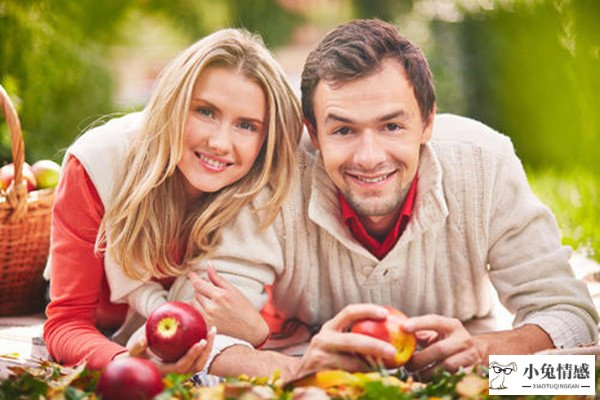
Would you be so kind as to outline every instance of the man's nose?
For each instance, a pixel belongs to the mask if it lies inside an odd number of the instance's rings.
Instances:
[[[386,156],[386,150],[383,144],[378,138],[375,132],[369,130],[362,133],[358,142],[354,158],[355,163],[365,169],[372,169],[383,162],[385,162]]]
[[[208,148],[216,154],[221,155],[226,154],[230,152],[232,147],[232,132],[233,128],[230,124],[226,123],[222,123],[210,133],[208,138],[207,143]]]

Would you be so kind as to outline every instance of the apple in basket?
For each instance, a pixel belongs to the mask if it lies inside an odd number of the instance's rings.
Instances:
[[[406,315],[398,310],[388,306],[384,306],[389,312],[388,316],[384,319],[380,320],[365,319],[355,322],[351,328],[351,332],[367,335],[391,343],[397,350],[393,363],[388,361],[385,362],[385,366],[389,368],[397,368],[407,363],[415,350],[416,346],[416,338],[414,334],[403,331],[402,326],[403,321],[407,319]]]
[[[102,372],[97,384],[96,391],[104,400],[127,400],[131,399],[140,400],[151,399],[163,391],[164,387],[160,374],[156,366],[148,360],[134,357],[125,357],[111,361]]]
[[[151,351],[165,362],[174,362],[183,356],[193,345],[201,340],[206,338],[207,334],[206,324],[200,312],[190,305],[182,302],[175,301],[165,303],[152,312],[149,316],[146,322],[146,334],[148,345]]]
[[[32,165],[31,168],[35,176],[37,182],[37,186],[39,189],[54,188],[57,184],[59,179],[61,167],[58,164],[51,160],[39,160]]]
[[[14,166],[12,162],[0,168],[0,189],[7,190],[14,178]],[[30,191],[37,189],[37,182],[34,174],[30,165],[24,162],[22,172],[23,177],[27,182],[27,190]]]

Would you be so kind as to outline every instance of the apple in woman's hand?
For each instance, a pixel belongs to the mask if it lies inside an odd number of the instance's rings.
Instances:
[[[388,306],[382,306],[389,311],[388,316],[384,319],[379,320],[367,319],[360,320],[352,325],[351,332],[367,335],[391,343],[397,350],[393,363],[385,362],[385,366],[389,368],[397,368],[407,363],[415,350],[416,346],[416,338],[414,334],[406,332],[402,329],[402,322],[407,319],[406,315],[398,310]]]
[[[153,353],[165,362],[172,362],[176,361],[184,355],[193,345],[201,340],[206,338],[207,334],[206,324],[201,314],[193,307],[186,303],[174,301],[165,303],[152,312],[148,318],[146,324],[146,334],[148,346]]]
[[[140,400],[151,399],[163,391],[164,387],[160,374],[156,366],[148,360],[132,357],[126,357],[112,360],[102,372],[97,385],[96,392],[101,395],[103,400],[127,400],[131,399]]]

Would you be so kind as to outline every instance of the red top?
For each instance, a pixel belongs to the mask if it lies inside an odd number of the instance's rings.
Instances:
[[[381,242],[369,234],[360,220],[357,213],[350,205],[340,192],[338,195],[341,207],[342,215],[344,221],[350,230],[352,236],[364,246],[368,250],[380,260],[384,258],[394,246],[404,231],[409,221],[413,211],[417,189],[418,175],[413,180],[406,199],[403,205],[398,218],[392,229],[388,234],[386,238]]]
[[[66,365],[78,364],[85,360],[91,369],[101,369],[116,355],[127,350],[106,337],[98,330],[116,328],[124,321],[127,305],[116,305],[109,302],[110,294],[104,271],[103,255],[95,256],[94,245],[104,211],[103,205],[95,188],[84,168],[76,158],[71,157],[64,168],[63,175],[56,190],[53,211],[51,238],[52,242],[51,255],[50,293],[52,299],[46,310],[47,320],[44,326],[44,339],[50,353],[55,360]]]

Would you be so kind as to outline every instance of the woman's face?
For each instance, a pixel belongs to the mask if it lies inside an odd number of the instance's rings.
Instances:
[[[206,68],[195,83],[185,128],[183,155],[178,164],[179,169],[185,178],[186,193],[189,201],[195,199],[205,192],[214,192],[234,183],[246,175],[250,170],[260,151],[266,137],[267,125],[267,102],[265,94],[260,86],[237,71],[218,66]]]

